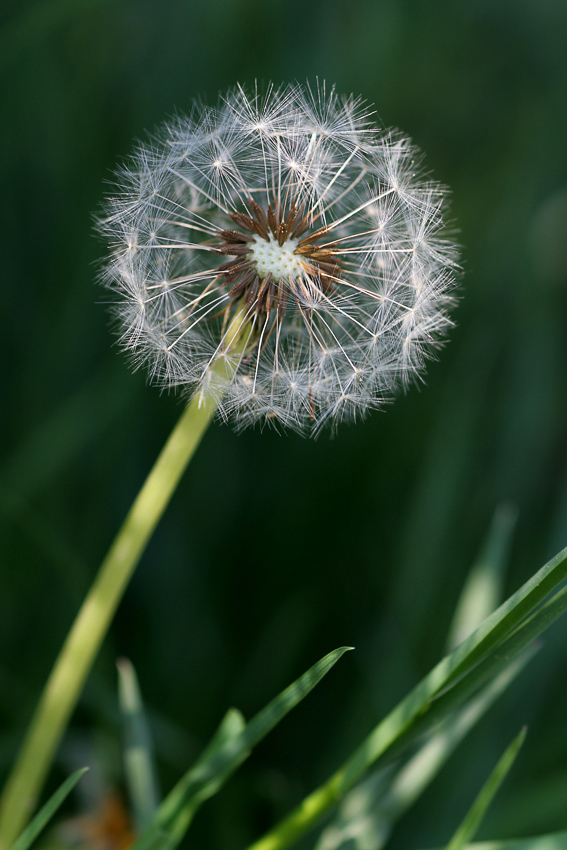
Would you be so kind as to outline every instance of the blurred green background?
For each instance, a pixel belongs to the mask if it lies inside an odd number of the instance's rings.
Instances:
[[[413,389],[385,411],[314,442],[265,430],[235,435],[227,426],[213,425],[138,568],[63,745],[52,782],[83,763],[97,764],[85,789],[121,786],[120,733],[114,660],[123,654],[134,662],[151,716],[163,789],[168,789],[199,751],[230,704],[249,716],[324,653],[344,643],[357,647],[261,746],[224,791],[200,812],[192,831],[194,847],[242,848],[327,775],[442,654],[453,607],[499,503],[512,503],[520,512],[504,591],[511,593],[567,541],[567,4],[562,0],[209,0],[4,0],[0,35],[2,312],[2,463],[0,469],[0,771],[6,773],[50,666],[100,560],[180,411],[179,401],[145,386],[143,373],[132,374],[111,335],[103,290],[94,283],[102,248],[91,225],[114,166],[146,132],[200,95],[210,101],[235,82],[324,79],[373,102],[382,123],[405,130],[422,149],[436,178],[453,187],[453,213],[463,247],[464,273],[455,329],[439,361],[429,367],[425,387]],[[393,848],[435,846],[448,839],[498,756],[523,723],[530,725],[527,742],[479,837],[519,836],[567,827],[567,622],[547,633],[544,648],[519,680],[470,736],[395,834]]]

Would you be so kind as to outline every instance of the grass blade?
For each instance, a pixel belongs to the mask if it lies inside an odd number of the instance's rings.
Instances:
[[[458,601],[448,637],[447,650],[452,650],[473,632],[485,617],[489,616],[497,607],[502,597],[502,589],[504,574],[517,517],[516,509],[504,503],[496,510],[491,527],[479,557],[469,573]]]
[[[567,850],[567,832],[562,832],[531,837],[529,838],[467,843],[462,850]]]
[[[136,674],[131,662],[125,658],[119,660],[117,664],[119,680],[119,700],[124,722],[125,736],[124,757],[126,780],[133,809],[136,830],[139,834],[151,821],[159,804],[156,776],[153,762],[152,743]]]
[[[246,750],[227,767],[220,771],[207,782],[203,784],[199,791],[185,802],[179,799],[180,804],[177,816],[173,819],[168,836],[164,834],[163,838],[166,847],[175,847],[182,839],[190,825],[195,814],[202,803],[217,792],[229,777],[247,757],[250,751]],[[246,725],[244,717],[237,709],[231,708],[226,714],[211,741],[193,767],[193,771],[203,767],[233,741],[244,732]]]
[[[438,664],[398,706],[379,724],[342,768],[332,778],[333,787],[326,786],[336,799],[352,786],[371,764],[387,753],[392,757],[446,716],[492,677],[499,674],[521,651],[563,613],[567,610],[567,588],[560,589],[546,604],[539,604],[548,594],[552,580],[555,586],[563,580],[567,565],[567,550],[563,550],[493,614],[486,618],[478,629],[455,650]],[[527,610],[528,600],[532,601],[532,608]]]
[[[514,762],[524,741],[527,731],[525,726],[505,751],[487,780],[462,823],[447,846],[447,850],[462,850],[466,843],[474,837],[487,810]]]
[[[342,802],[335,818],[323,832],[316,846],[316,850],[340,850],[347,847],[351,850],[381,850],[389,838],[396,822],[410,807],[433,780],[466,735],[517,676],[533,656],[536,650],[528,649],[516,662],[510,665],[461,710],[445,720],[435,732],[403,766],[392,776],[389,770],[379,769],[348,793]]]
[[[310,794],[289,816],[251,846],[248,850],[279,850],[290,845],[314,826],[324,813],[341,799],[360,779],[368,769],[386,754],[390,757],[444,717],[486,681],[488,677],[498,674],[527,644],[547,628],[567,607],[566,591],[559,591],[544,605],[544,601],[567,578],[567,549],[563,549],[514,594],[480,624],[478,628],[449,655],[440,661],[420,683],[379,723],[342,767],[323,785]]]
[[[53,816],[82,776],[89,769],[85,767],[76,771],[66,780],[62,784],[35,816],[11,848],[11,850],[27,850],[32,844]]]
[[[565,587],[522,623],[504,642],[497,646],[469,673],[439,692],[424,705],[420,716],[392,742],[387,751],[390,759],[439,722],[486,683],[508,667],[510,663],[550,625],[560,616],[567,611],[567,587]]]
[[[152,822],[131,850],[170,850],[177,845],[185,833],[195,812],[202,802],[216,792],[259,742],[311,691],[350,647],[341,647],[323,658],[273,700],[246,725],[236,711],[229,712],[212,742],[197,762],[185,775],[161,804]]]

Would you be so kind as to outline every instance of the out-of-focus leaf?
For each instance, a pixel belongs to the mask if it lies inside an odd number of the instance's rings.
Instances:
[[[46,489],[63,469],[67,468],[84,449],[99,436],[101,432],[125,405],[131,396],[131,391],[120,375],[104,371],[97,374],[44,420],[38,424],[24,440],[21,446],[16,448],[0,470],[0,498],[4,509],[9,513],[17,514],[21,507],[40,491]]]
[[[510,505],[502,504],[495,513],[492,525],[479,557],[469,573],[457,605],[449,633],[447,647],[449,651],[457,646],[474,631],[480,623],[496,609],[501,599],[504,574],[508,559],[509,551],[517,516],[517,510]]]
[[[150,822],[159,804],[156,776],[153,761],[153,747],[135,670],[128,659],[120,659],[117,665],[119,677],[119,701],[124,721],[125,735],[124,757],[126,778],[133,808],[136,829],[140,833]]]
[[[487,780],[460,826],[447,846],[447,850],[461,850],[474,837],[487,810],[514,762],[524,741],[527,729],[523,728],[505,751]]]
[[[463,850],[567,850],[567,832],[562,832],[553,834],[541,835],[523,839],[516,839],[496,841],[488,841],[468,843],[464,846]]]

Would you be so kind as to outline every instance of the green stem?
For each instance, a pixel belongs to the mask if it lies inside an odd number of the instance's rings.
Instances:
[[[188,406],[172,432],[133,504],[109,551],[68,635],[45,687],[17,760],[0,799],[0,850],[8,850],[28,820],[35,806],[52,760],[85,681],[130,578],[185,469],[192,457],[219,404],[228,383],[234,375],[253,330],[246,322],[247,308],[243,305],[234,314],[223,336],[224,347],[210,368],[206,391],[202,390]]]
[[[216,409],[217,403],[211,397],[199,396],[191,402],[175,427],[138,495],[103,563],[91,589],[80,610],[51,673],[30,726],[27,736],[0,800],[0,850],[7,850],[25,825],[35,806],[49,767],[87,676],[130,578],[186,467],[193,455]]]

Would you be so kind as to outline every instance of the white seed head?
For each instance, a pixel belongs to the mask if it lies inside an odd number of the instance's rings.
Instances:
[[[151,379],[166,387],[179,387],[191,394],[214,392],[219,399],[219,414],[241,427],[261,421],[316,433],[324,424],[357,418],[391,397],[397,387],[418,376],[451,322],[447,314],[458,269],[456,246],[445,230],[446,189],[420,175],[419,154],[406,137],[374,126],[370,112],[359,99],[338,97],[334,89],[289,86],[248,94],[240,86],[223,97],[218,107],[196,106],[190,116],[165,125],[156,138],[139,148],[119,173],[115,192],[107,199],[100,229],[107,237],[111,253],[102,276],[115,294],[121,344],[133,354],[136,365],[147,364]],[[216,379],[214,365],[221,357],[231,358],[233,376],[227,385]],[[237,355],[230,339],[235,317],[245,324]]]

